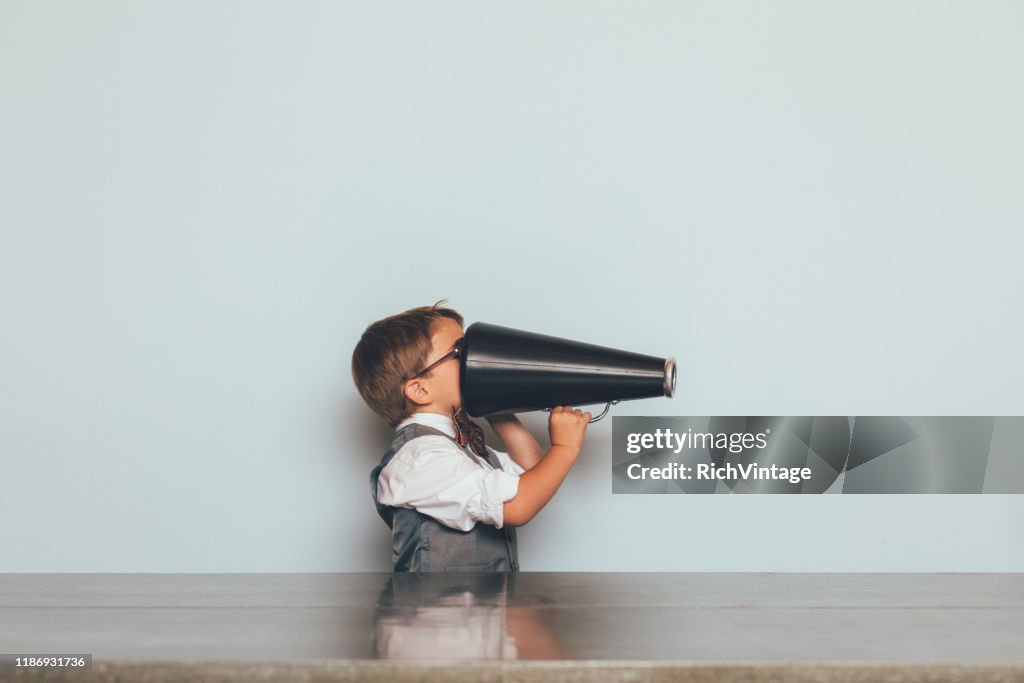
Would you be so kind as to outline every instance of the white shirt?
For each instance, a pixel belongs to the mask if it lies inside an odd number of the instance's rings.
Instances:
[[[487,447],[498,459],[503,470],[494,469],[483,459],[469,454],[448,438],[438,435],[427,435],[412,439],[404,444],[380,473],[378,481],[378,502],[394,507],[413,508],[449,527],[468,532],[479,521],[502,529],[503,523],[503,504],[517,495],[520,476],[525,470],[503,453]],[[455,430],[450,417],[435,413],[415,413],[397,425],[397,430],[414,422],[434,428],[454,438]]]

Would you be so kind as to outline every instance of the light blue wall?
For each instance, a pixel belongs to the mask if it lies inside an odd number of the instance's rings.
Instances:
[[[387,428],[360,402],[348,373],[350,350],[370,320],[445,297],[468,318],[676,358],[680,362],[678,397],[619,405],[615,414],[712,415],[1024,415],[1022,228],[1024,224],[1023,4],[1016,2],[350,2],[1,2],[0,9],[0,572],[194,572],[389,570],[388,532],[371,507],[367,475],[389,440]],[[612,496],[609,420],[593,425],[580,461],[550,505],[520,535],[524,570],[1024,571],[1024,496]],[[523,417],[543,437],[543,415]]]

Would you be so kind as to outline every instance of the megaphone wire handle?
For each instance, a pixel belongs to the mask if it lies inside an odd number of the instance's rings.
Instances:
[[[601,413],[595,417],[592,417],[587,424],[596,422],[600,420],[607,415],[611,406],[620,402],[619,400],[613,400],[606,403],[605,407]],[[549,408],[543,408],[542,411],[545,412],[549,412],[553,409]]]
[[[606,403],[604,410],[600,414],[595,417],[592,417],[589,421],[589,423],[593,423],[600,420],[607,415],[611,406],[614,404],[618,404],[620,402],[618,400],[614,400]]]

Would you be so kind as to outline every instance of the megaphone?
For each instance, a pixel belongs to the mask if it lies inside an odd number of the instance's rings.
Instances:
[[[589,421],[594,422],[604,417],[612,405],[624,400],[675,395],[676,369],[674,358],[660,358],[476,321],[466,329],[460,352],[460,385],[463,408],[473,418],[503,413],[548,410],[560,405],[578,406],[605,403],[604,411]]]

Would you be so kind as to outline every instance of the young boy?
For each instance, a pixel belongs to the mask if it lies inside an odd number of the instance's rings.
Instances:
[[[551,411],[548,428],[552,446],[546,454],[514,414],[486,418],[509,452],[500,452],[484,445],[483,430],[462,411],[458,352],[463,333],[463,317],[441,301],[429,307],[417,307],[375,322],[365,330],[352,355],[352,373],[357,388],[367,404],[397,430],[391,446],[370,476],[371,492],[379,514],[392,530],[394,571],[517,571],[519,567],[515,527],[525,525],[550,500],[578,457],[591,413],[560,406]]]

